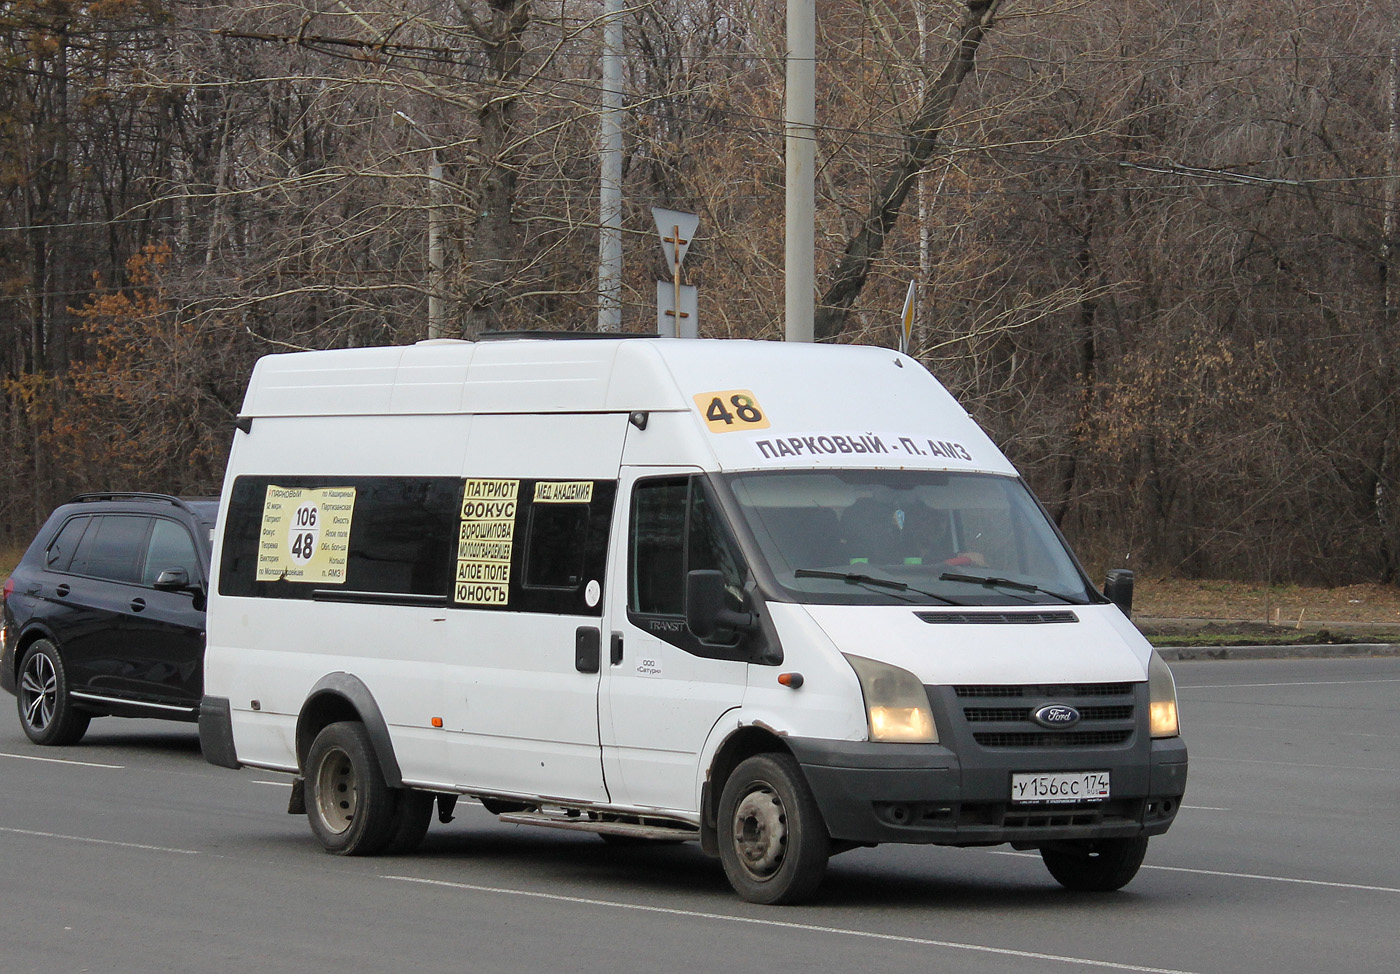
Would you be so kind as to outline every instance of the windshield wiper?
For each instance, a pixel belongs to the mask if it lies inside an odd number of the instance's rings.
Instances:
[[[1085,604],[1082,600],[1029,583],[998,576],[985,576],[952,572],[945,572],[939,575],[940,580],[961,582],[991,586],[1047,595],[1070,604]]]
[[[862,573],[807,569],[796,569],[793,577],[804,578],[818,578],[843,581],[852,584],[861,584],[888,589],[898,592],[910,592],[927,597],[937,599],[949,605],[963,605],[960,602],[939,594],[912,587],[903,582]]]

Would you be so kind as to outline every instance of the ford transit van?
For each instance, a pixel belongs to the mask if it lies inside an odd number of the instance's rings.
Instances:
[[[1188,771],[1171,672],[1129,621],[1130,576],[1097,591],[1016,470],[964,410],[917,361],[884,348],[711,340],[510,337],[268,356],[256,364],[234,438],[217,527],[199,734],[208,761],[294,774],[292,803],[329,853],[407,852],[466,795],[505,821],[633,839],[696,839],[746,900],[782,904],[812,897],[833,853],[888,842],[1037,849],[1053,877],[1069,889],[1116,890],[1136,874],[1150,836],[1167,831],[1179,807]]]

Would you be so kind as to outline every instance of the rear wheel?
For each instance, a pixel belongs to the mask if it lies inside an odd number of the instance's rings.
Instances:
[[[74,709],[68,687],[66,670],[56,646],[48,640],[41,639],[32,644],[22,659],[16,693],[18,711],[24,731],[31,741],[41,745],[70,745],[80,740],[86,732],[92,717],[90,713]]]
[[[340,855],[372,855],[383,851],[395,837],[402,822],[395,824],[397,797],[385,782],[369,736],[362,722],[344,721],[328,725],[317,735],[308,753],[305,776],[307,816],[312,830],[327,852]]]
[[[830,840],[814,798],[795,760],[788,754],[762,754],[741,762],[725,783],[718,808],[719,850],[725,873],[735,891],[749,902],[768,904],[795,903],[811,898],[824,876],[830,852]]]
[[[1101,892],[1118,890],[1134,878],[1144,858],[1148,842],[1146,836],[1140,838],[1092,840],[1059,843],[1041,849],[1041,856],[1051,875],[1065,888],[1076,891]]]

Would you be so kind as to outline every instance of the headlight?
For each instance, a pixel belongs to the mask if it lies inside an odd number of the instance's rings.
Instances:
[[[1162,738],[1178,736],[1179,730],[1176,689],[1173,676],[1166,662],[1154,651],[1151,656],[1148,673],[1150,704],[1150,729],[1152,738]]]
[[[915,675],[904,669],[866,658],[844,654],[858,676],[865,702],[871,741],[936,743],[938,738],[925,687]]]

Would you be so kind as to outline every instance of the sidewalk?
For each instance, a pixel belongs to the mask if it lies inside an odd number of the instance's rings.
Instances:
[[[1386,643],[1354,643],[1349,644],[1281,645],[1174,647],[1157,647],[1157,651],[1162,658],[1168,661],[1228,660],[1309,658],[1367,658],[1400,656],[1400,644]]]
[[[1315,658],[1362,658],[1400,656],[1400,643],[1382,642],[1358,642],[1338,644],[1257,645],[1157,647],[1158,653],[1167,661]],[[1395,624],[1321,620],[1309,620],[1307,627],[1312,633],[1326,630],[1358,636],[1370,632],[1392,635],[1398,629]],[[1205,618],[1174,618],[1138,617],[1133,620],[1142,627],[1168,626],[1187,629],[1217,625],[1226,627],[1242,621]],[[1244,620],[1254,625],[1268,625],[1262,620]],[[1283,626],[1277,627],[1282,635],[1291,627]]]

